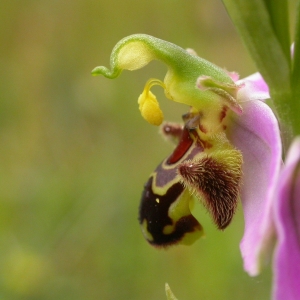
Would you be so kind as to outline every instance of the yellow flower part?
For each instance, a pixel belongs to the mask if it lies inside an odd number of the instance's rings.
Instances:
[[[151,124],[154,125],[161,125],[161,124],[163,120],[163,114],[159,106],[159,104],[157,100],[155,95],[150,91],[150,88],[154,85],[159,85],[163,87],[164,87],[164,83],[160,81],[155,79],[150,79],[146,84],[146,85],[143,92],[138,99],[139,109],[143,118]]]
[[[141,68],[147,65],[151,60],[159,60],[167,65],[168,70],[163,82],[157,79],[152,79],[148,81],[143,92],[138,101],[140,110],[143,117],[150,123],[154,125],[160,125],[163,120],[163,115],[159,107],[158,101],[150,89],[154,85],[159,85],[163,87],[167,98],[176,102],[183,103],[190,106],[201,115],[201,123],[207,132],[217,132],[221,130],[220,123],[223,119],[222,114],[229,109],[238,114],[242,113],[242,109],[236,98],[237,91],[239,87],[235,85],[228,72],[205,60],[199,57],[190,50],[186,50],[176,45],[145,34],[137,34],[126,37],[116,44],[112,52],[110,61],[111,69],[101,66],[95,68],[92,72],[93,75],[101,75],[112,79],[118,77],[124,69],[133,71]]]

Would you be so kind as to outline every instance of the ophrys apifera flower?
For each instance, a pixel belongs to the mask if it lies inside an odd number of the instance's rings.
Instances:
[[[144,236],[151,245],[163,247],[178,243],[191,244],[203,234],[202,226],[191,213],[190,206],[194,198],[198,199],[207,209],[218,229],[223,230],[230,224],[240,199],[243,205],[245,218],[245,231],[241,249],[246,265],[252,254],[249,250],[259,225],[262,221],[264,209],[269,201],[270,194],[278,175],[281,156],[281,144],[277,121],[272,111],[262,100],[269,98],[268,89],[258,73],[238,82],[236,73],[230,73],[199,57],[192,50],[187,50],[168,42],[143,34],[137,34],[122,39],[114,48],[111,55],[111,68],[98,67],[93,70],[93,75],[103,75],[109,78],[117,78],[123,70],[136,70],[146,66],[151,60],[158,60],[166,64],[168,69],[164,80],[154,79],[148,80],[142,93],[138,99],[139,109],[142,115],[150,124],[161,125],[161,132],[176,144],[173,153],[162,162],[151,175],[144,188],[139,209],[139,220]],[[173,101],[186,104],[190,110],[183,116],[183,125],[163,122],[163,115],[156,97],[150,90],[153,85],[159,85],[164,89],[166,97]]]

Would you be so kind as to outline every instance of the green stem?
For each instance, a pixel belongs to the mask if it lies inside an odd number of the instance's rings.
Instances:
[[[297,5],[295,36],[294,41],[295,39],[294,46],[294,55],[292,75],[292,87],[293,95],[290,101],[290,116],[291,122],[293,129],[295,135],[300,135],[300,115],[299,117],[300,111],[300,0]]]
[[[290,46],[291,46],[289,30],[289,21],[288,4],[286,0],[263,0],[267,9],[269,13],[272,28],[276,36],[278,41],[280,44],[284,54],[291,67],[291,59]]]
[[[299,68],[294,68],[294,72],[292,77],[291,56],[289,46],[289,32],[287,0],[223,0],[227,10],[246,47],[256,64],[257,68],[269,86],[270,92],[281,127],[284,151],[286,151],[292,140],[294,135],[300,134],[300,124],[299,119],[300,107],[300,48],[296,55],[296,59],[298,62]],[[299,39],[300,26],[298,21],[298,29],[296,34]]]

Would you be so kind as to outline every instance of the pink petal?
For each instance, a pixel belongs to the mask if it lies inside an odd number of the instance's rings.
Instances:
[[[237,85],[241,85],[241,87],[238,93],[238,101],[243,102],[251,100],[265,100],[270,98],[269,91],[269,89],[266,83],[261,75],[257,72],[243,79],[236,82]]]
[[[227,70],[227,73],[234,82],[238,81],[239,79],[239,74],[236,72],[228,72]]]
[[[274,204],[274,220],[276,227],[278,241],[274,256],[274,262],[273,266],[274,270],[273,299],[278,300],[293,300],[300,299],[300,137],[293,144],[288,154],[286,164],[281,173],[278,185],[277,196],[277,200]]]
[[[244,263],[244,269],[252,276],[257,275],[260,267],[258,259],[258,255],[265,237],[272,234],[272,227],[270,211],[273,189],[277,180],[281,163],[281,145],[280,134],[277,120],[272,111],[266,104],[261,101],[250,101],[241,103],[244,111],[242,115],[231,114],[231,123],[229,127],[229,137],[231,141],[236,147],[242,151],[244,160],[243,169],[243,179],[241,197],[244,212],[245,226],[244,235],[240,245],[241,250]]]

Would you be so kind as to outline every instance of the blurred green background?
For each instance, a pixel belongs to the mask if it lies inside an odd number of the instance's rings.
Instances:
[[[164,0],[142,1],[64,0],[2,1],[0,11],[1,60],[0,137],[0,299],[45,300],[113,299],[150,300],[165,299],[164,285],[167,281],[179,300],[204,299],[268,299],[270,294],[270,270],[266,269],[262,275],[251,279],[243,270],[239,249],[239,242],[243,233],[243,218],[241,207],[230,226],[225,232],[218,232],[202,207],[197,205],[195,213],[206,230],[206,238],[198,241],[192,246],[180,246],[164,250],[153,249],[143,238],[137,220],[137,212],[143,185],[158,163],[172,151],[172,146],[164,142],[157,133],[158,129],[147,124],[140,116],[136,101],[149,77],[164,78],[166,67],[156,62],[136,72],[125,72],[115,81],[90,75],[91,70],[98,65],[109,65],[109,56],[114,45],[123,37],[135,33],[146,33],[196,50],[199,55],[231,71],[235,70],[243,77],[255,72],[255,68],[240,40],[220,0]],[[187,108],[164,100],[163,90],[154,88],[167,120],[178,121]]]

